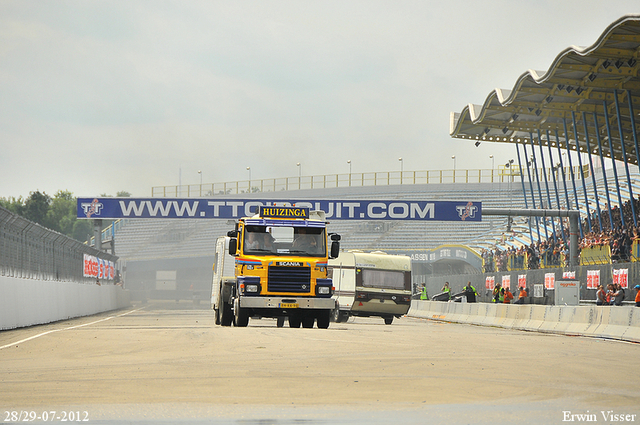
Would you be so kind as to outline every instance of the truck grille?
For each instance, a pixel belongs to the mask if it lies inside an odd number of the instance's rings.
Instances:
[[[269,268],[268,277],[268,292],[275,292],[309,293],[311,290],[311,272],[309,267],[287,267],[273,266]]]

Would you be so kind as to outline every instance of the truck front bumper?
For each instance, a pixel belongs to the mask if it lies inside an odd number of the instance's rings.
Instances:
[[[288,310],[297,308],[304,309],[335,309],[335,300],[332,298],[317,298],[295,297],[271,297],[249,296],[240,297],[240,307],[245,308],[273,308],[286,309]]]

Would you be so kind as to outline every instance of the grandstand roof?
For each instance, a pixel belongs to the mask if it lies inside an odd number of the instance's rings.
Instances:
[[[565,136],[571,150],[576,150],[576,132],[581,151],[586,151],[585,134],[592,140],[591,149],[598,144],[598,134],[602,142],[604,156],[611,157],[607,135],[610,131],[614,155],[617,160],[624,160],[623,146],[620,142],[620,126],[624,135],[624,150],[627,162],[638,164],[637,141],[637,128],[640,121],[640,81],[638,77],[640,66],[640,13],[624,16],[611,24],[592,46],[584,48],[572,46],[560,52],[546,72],[529,70],[519,77],[512,90],[496,89],[489,94],[483,105],[470,104],[459,113],[451,112],[450,135],[455,138],[470,139],[474,141],[517,143],[540,137],[543,145],[556,146],[556,139],[562,148],[566,148]],[[618,109],[621,117],[618,123]]]

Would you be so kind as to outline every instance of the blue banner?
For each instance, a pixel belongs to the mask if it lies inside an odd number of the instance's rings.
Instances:
[[[250,199],[178,198],[78,198],[77,207],[77,217],[85,219],[155,218],[202,219],[235,219],[254,216],[260,206],[292,206],[324,211],[328,220],[422,220],[445,221],[481,221],[481,202],[453,201],[385,200],[272,200]]]

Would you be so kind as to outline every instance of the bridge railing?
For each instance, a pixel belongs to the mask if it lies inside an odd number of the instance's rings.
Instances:
[[[256,179],[217,183],[195,184],[152,187],[152,197],[195,197],[225,195],[234,195],[248,193],[311,189],[321,189],[343,187],[351,187],[425,184],[460,183],[499,183],[520,182],[519,168],[513,166],[509,167],[503,166],[494,169],[448,170],[405,171],[353,173],[290,177],[267,179]],[[567,172],[567,177],[579,178],[580,167],[574,167],[574,173]],[[558,170],[547,169],[548,174]],[[540,168],[539,173],[546,172]]]

